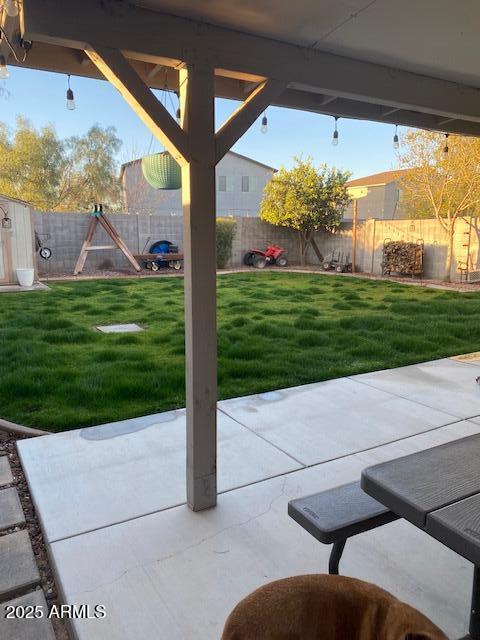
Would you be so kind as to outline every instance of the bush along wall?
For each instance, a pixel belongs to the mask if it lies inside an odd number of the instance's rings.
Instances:
[[[227,264],[230,260],[232,255],[232,245],[236,230],[236,221],[231,218],[217,218],[216,225],[216,241],[217,263],[217,268],[225,268]]]

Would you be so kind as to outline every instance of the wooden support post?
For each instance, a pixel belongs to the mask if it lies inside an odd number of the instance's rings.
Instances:
[[[376,220],[374,217],[373,221],[372,236],[372,249],[371,268],[371,272],[373,275],[374,271],[375,251],[376,233]]]
[[[215,134],[214,111],[214,68],[210,62],[202,61],[187,63],[179,71],[179,87],[181,128],[158,101],[120,51],[101,46],[88,46],[86,53],[105,76],[118,90],[156,137],[161,141],[180,164],[182,172],[183,225],[184,231],[186,382],[187,434],[187,502],[192,510],[199,511],[216,505],[217,495],[216,449],[217,419],[216,258],[215,165],[274,98],[285,90],[286,82],[265,80]]]
[[[214,78],[213,68],[189,65],[180,70],[180,105],[183,129],[189,140],[189,162],[182,165],[182,186],[185,269],[185,320],[186,368],[187,446],[187,503],[195,511],[215,506],[217,497],[216,451],[217,352],[216,327],[216,236],[215,181]]]
[[[357,237],[357,229],[358,207],[358,200],[354,198],[353,205],[353,213],[352,236],[352,273],[356,273],[356,259]]]

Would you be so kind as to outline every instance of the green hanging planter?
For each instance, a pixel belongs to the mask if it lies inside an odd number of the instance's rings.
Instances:
[[[181,188],[181,170],[180,166],[173,158],[169,152],[165,151],[160,153],[149,155],[142,158],[142,172],[147,182],[155,189],[168,190],[175,190]]]

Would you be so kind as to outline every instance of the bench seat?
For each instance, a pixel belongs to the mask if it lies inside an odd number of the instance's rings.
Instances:
[[[330,565],[330,573],[338,573],[338,565],[346,540],[350,537],[384,525],[398,519],[397,515],[363,491],[358,481],[290,501],[288,505],[288,514],[307,531],[318,540],[325,544],[334,544]]]

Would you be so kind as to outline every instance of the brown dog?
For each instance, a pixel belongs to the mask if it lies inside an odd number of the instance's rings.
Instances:
[[[264,585],[246,597],[236,606],[227,619],[221,640],[447,640],[445,634],[421,613],[377,586],[350,577],[316,574],[286,578]]]

